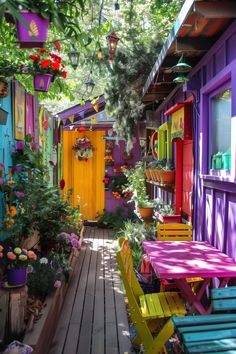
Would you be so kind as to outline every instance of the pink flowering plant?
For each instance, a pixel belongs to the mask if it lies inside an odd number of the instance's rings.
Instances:
[[[71,233],[61,232],[57,237],[58,240],[63,242],[64,240],[65,245],[68,246],[69,250],[69,252],[71,248],[80,249],[80,247],[79,236],[74,233]]]
[[[36,261],[37,257],[37,256],[34,251],[18,247],[10,247],[4,248],[1,244],[0,246],[0,258],[3,262],[9,269],[20,268],[24,268],[28,266],[31,262]]]

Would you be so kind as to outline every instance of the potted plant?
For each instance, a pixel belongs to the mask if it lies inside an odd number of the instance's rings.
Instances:
[[[169,204],[168,205],[162,204],[157,209],[154,214],[157,219],[162,223],[180,223],[181,221],[181,215],[177,215],[175,214],[175,210],[173,206]]]
[[[166,163],[166,165],[162,167],[159,171],[160,181],[163,184],[174,184],[175,178],[175,169],[174,165],[171,160],[168,160]]]
[[[3,259],[4,264],[7,266],[7,285],[11,286],[15,286],[24,285],[27,280],[27,267],[30,262],[37,260],[37,255],[31,250],[22,249],[19,247],[9,247],[4,251],[4,247],[0,244],[0,258]]]
[[[67,73],[65,70],[65,65],[62,61],[62,59],[56,52],[48,51],[44,48],[40,48],[36,54],[30,54],[29,57],[32,61],[32,65],[28,68],[29,72],[34,75],[34,90],[37,91],[47,92],[49,88],[51,83],[56,77],[60,77],[65,79],[67,77]]]
[[[3,98],[8,96],[8,84],[10,81],[14,76],[14,74],[19,73],[19,66],[17,63],[13,63],[6,58],[0,58],[0,98]]]
[[[84,1],[72,2],[63,2],[47,0],[42,0],[38,1],[32,0],[2,0],[0,6],[0,26],[5,13],[8,22],[16,22],[16,25],[18,33],[18,38],[20,43],[20,47],[23,48],[42,47],[47,38],[48,26],[50,20],[58,30],[64,32],[71,30],[70,36],[76,35],[78,31],[76,25],[78,15],[78,11],[84,10]],[[71,13],[76,14],[72,22]],[[73,28],[70,26],[73,22]]]
[[[150,202],[147,195],[145,181],[145,168],[142,162],[138,162],[135,166],[136,167],[129,169],[131,170],[123,170],[124,173],[127,178],[128,181],[127,188],[131,193],[132,191],[131,197],[131,201],[134,201],[136,208],[137,211],[142,218],[148,218],[152,216],[153,210],[153,202]]]

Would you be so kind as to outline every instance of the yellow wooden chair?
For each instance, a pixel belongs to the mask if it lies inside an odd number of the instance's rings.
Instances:
[[[181,223],[169,223],[167,224],[159,224],[157,230],[157,240],[162,241],[192,241],[192,225],[188,225]],[[160,291],[164,291],[170,289],[175,289],[178,287],[177,286],[173,280],[169,279],[165,279],[161,281],[161,286]],[[197,277],[195,278],[188,278],[187,281],[192,284],[191,285],[194,290],[198,287],[199,282],[203,281],[203,278]]]
[[[129,305],[131,319],[136,329],[138,336],[134,339],[133,344],[142,343],[146,354],[166,353],[165,344],[173,333],[173,325],[171,321],[168,321],[158,333],[155,337],[152,334],[152,329],[149,322],[155,320],[156,324],[160,327],[161,319],[169,319],[172,315],[183,316],[186,314],[184,302],[177,292],[168,292],[148,294],[144,294],[134,272],[131,250],[129,246],[129,242],[122,237],[119,241],[120,248],[117,253],[117,261],[123,281]],[[155,328],[156,331],[157,326]]]
[[[157,234],[157,240],[162,241],[192,241],[192,225],[188,225],[179,223],[171,223],[167,224],[160,224],[158,225]]]

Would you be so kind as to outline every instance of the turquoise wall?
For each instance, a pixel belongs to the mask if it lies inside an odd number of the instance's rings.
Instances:
[[[9,95],[5,98],[4,99],[0,99],[0,108],[1,108],[8,112],[7,122],[5,126],[0,124],[0,163],[4,163],[5,167],[5,171],[7,175],[9,171],[9,167],[13,166],[12,165],[12,162],[10,150],[11,146],[15,143],[13,136],[13,127],[12,104],[12,90],[9,84]],[[1,223],[2,217],[4,214],[4,206],[2,193],[0,193],[0,226],[1,228]]]

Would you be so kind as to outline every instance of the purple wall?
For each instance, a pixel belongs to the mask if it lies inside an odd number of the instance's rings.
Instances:
[[[208,146],[207,137],[210,132],[208,132],[208,116],[207,95],[221,83],[222,84],[228,79],[230,80],[232,89],[232,113],[231,128],[232,134],[230,138],[236,140],[236,78],[236,21],[234,21],[221,37],[190,73],[190,82],[184,87],[179,90],[178,94],[169,101],[161,113],[162,122],[164,122],[164,117],[163,112],[177,102],[181,102],[193,94],[193,114],[192,118],[194,138],[194,150],[195,170],[193,200],[193,208],[194,238],[197,240],[204,240],[208,241],[224,252],[236,259],[236,147],[236,143],[233,143],[234,148],[231,152],[231,157],[232,161],[230,175],[226,173],[225,176],[213,176],[208,174],[208,164],[207,160],[208,152]],[[195,87],[195,91],[188,91],[188,87]]]
[[[140,160],[141,156],[141,151],[138,139],[135,138],[134,141],[132,152],[133,157],[131,160],[125,161],[122,157],[125,150],[125,142],[120,140],[118,145],[114,145],[113,153],[112,155],[115,162],[113,167],[106,167],[108,177],[109,176],[122,176],[123,174],[113,172],[113,168],[116,166],[120,166],[125,164],[125,162],[130,165],[134,166],[137,161]],[[128,207],[133,208],[133,204],[127,204],[128,198],[122,198],[119,200],[114,197],[111,192],[112,191],[106,191],[105,194],[105,209],[110,212],[115,212],[116,208],[121,206],[122,207],[126,208]]]

